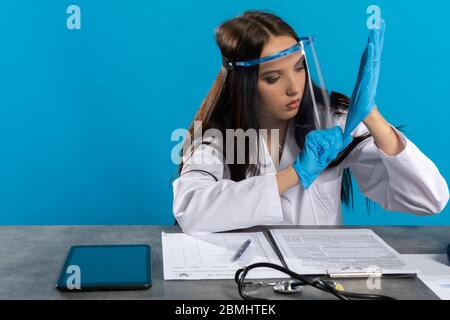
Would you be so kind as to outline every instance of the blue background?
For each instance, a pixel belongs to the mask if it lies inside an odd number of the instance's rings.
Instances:
[[[447,157],[450,138],[448,123],[450,112],[448,96],[450,68],[447,57],[450,50],[448,21],[450,17],[450,1],[287,1],[258,1],[226,0],[204,1],[121,1],[3,0],[0,10],[0,224],[173,224],[171,179],[177,167],[171,162],[171,150],[178,142],[171,142],[171,132],[178,128],[187,128],[220,69],[220,55],[213,38],[214,28],[224,20],[250,9],[267,9],[281,16],[295,28],[299,35],[314,34],[328,87],[350,94],[355,79],[361,53],[367,38],[366,9],[371,4],[379,5],[387,25],[381,77],[377,100],[381,113],[394,125],[405,124],[407,136],[437,165],[444,177],[450,177],[450,163]],[[346,212],[343,217],[346,224],[424,224],[450,225],[450,210],[448,206],[439,216],[417,217],[407,214],[388,212],[376,205],[369,215],[366,210],[364,199],[360,194],[356,200],[355,212]],[[81,7],[82,30],[68,30],[66,26],[66,9],[71,3]]]

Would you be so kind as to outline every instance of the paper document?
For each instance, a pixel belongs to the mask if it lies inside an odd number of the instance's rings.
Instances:
[[[371,230],[367,229],[272,229],[270,231],[288,267],[295,272],[306,275],[319,275],[333,273],[359,272],[380,270],[382,274],[416,274],[418,270]]]
[[[450,267],[446,254],[409,254],[405,255],[401,255],[404,257],[417,267],[420,271],[419,277],[441,300],[450,300]]]
[[[282,266],[281,262],[265,236],[262,232],[246,233],[228,233],[210,234],[198,236],[192,236],[181,233],[168,233],[162,232],[163,263],[165,280],[188,280],[211,279],[234,279],[235,272],[240,268],[258,262],[269,262]],[[287,275],[276,270],[267,268],[258,268],[249,272],[247,277],[253,279],[287,278]],[[239,259],[235,262],[231,262],[238,249],[248,239],[252,239],[251,243]]]

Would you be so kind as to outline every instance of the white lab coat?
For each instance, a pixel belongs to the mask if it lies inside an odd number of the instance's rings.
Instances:
[[[342,171],[349,167],[360,189],[364,194],[387,210],[406,212],[421,215],[436,214],[443,210],[449,200],[449,192],[447,184],[432,161],[425,156],[403,133],[395,130],[405,145],[405,149],[396,156],[388,156],[375,145],[372,137],[360,143],[338,167],[324,171],[306,191],[299,183],[279,196],[275,173],[293,164],[300,150],[295,141],[294,133],[295,129],[294,121],[290,121],[283,151],[278,168],[274,165],[264,139],[260,139],[263,152],[259,161],[267,164],[262,170],[261,175],[251,177],[239,182],[231,181],[228,165],[224,164],[213,144],[199,146],[194,153],[195,157],[204,157],[208,164],[195,164],[192,158],[186,158],[182,173],[173,183],[174,200],[173,205],[173,213],[184,232],[190,234],[216,232],[250,227],[258,225],[342,225],[341,192]],[[362,122],[352,134],[356,136],[368,131]],[[346,115],[335,118],[336,124],[343,126]],[[192,171],[201,169],[207,172]]]

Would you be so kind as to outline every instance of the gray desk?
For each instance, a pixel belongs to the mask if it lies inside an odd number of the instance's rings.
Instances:
[[[0,230],[0,299],[197,299],[240,299],[234,280],[180,281],[163,281],[163,275],[161,241],[161,231],[172,232],[180,232],[177,226],[2,226]],[[152,246],[152,266],[153,286],[150,290],[113,292],[60,293],[54,286],[68,251],[71,245],[92,244],[131,244],[134,243],[145,243]],[[450,227],[369,227],[400,253],[407,254],[443,253],[450,240]],[[407,279],[382,279],[381,290],[368,290],[365,280],[340,280],[346,290],[370,293],[387,294],[402,299],[439,299],[417,278]],[[303,299],[333,299],[335,298],[315,289],[307,287],[302,295]],[[270,288],[266,297],[277,299],[290,297],[271,294]],[[259,231],[264,228],[253,228],[244,231]]]

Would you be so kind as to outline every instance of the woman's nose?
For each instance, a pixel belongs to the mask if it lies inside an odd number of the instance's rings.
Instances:
[[[293,96],[297,95],[300,91],[300,82],[298,78],[298,77],[296,78],[291,78],[288,84],[288,86],[286,90],[286,94],[289,96]]]
[[[291,86],[286,90],[286,94],[289,96],[295,96],[299,93],[299,89],[297,87]]]

